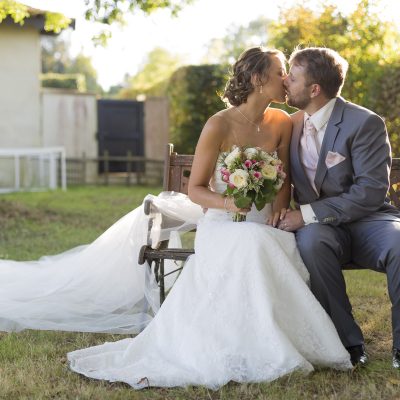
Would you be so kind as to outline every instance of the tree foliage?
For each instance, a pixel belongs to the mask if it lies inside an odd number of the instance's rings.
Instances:
[[[75,76],[82,76],[79,80],[77,89],[81,91],[88,91],[97,93],[101,93],[102,89],[97,82],[97,72],[93,66],[90,58],[80,53],[76,57],[72,57],[69,52],[69,44],[61,37],[43,37],[41,41],[42,52],[41,53],[42,73],[45,74],[51,73],[60,74],[71,74]],[[63,82],[60,83],[56,82],[58,78],[53,76],[50,80],[46,80],[47,87],[51,87],[50,85],[55,82],[56,87],[71,87],[75,88],[73,84],[65,83],[62,78],[60,78]],[[84,84],[81,83],[82,77],[85,82]]]
[[[203,127],[208,118],[223,107],[223,103],[220,98],[219,94],[223,90],[227,77],[227,72],[226,68],[219,65],[202,65],[198,66],[187,66],[179,68],[172,76],[168,85],[167,94],[169,99],[171,128],[170,129],[170,137],[175,146],[177,151],[182,153],[193,154],[200,134]]]
[[[106,25],[117,23],[123,24],[125,20],[125,16],[129,14],[133,14],[139,11],[149,14],[159,9],[169,9],[172,15],[176,15],[184,6],[191,3],[196,0],[85,0],[85,18],[90,21],[95,22],[99,22]],[[33,11],[31,8],[15,0],[0,0],[0,23],[9,16],[12,18],[15,23],[24,24],[24,20],[30,16]],[[44,29],[49,32],[59,33],[63,29],[67,28],[71,24],[71,19],[60,13],[45,12],[45,24]],[[98,44],[105,44],[110,35],[108,31],[103,31],[95,38]]]
[[[146,60],[138,72],[133,77],[129,77],[125,86],[120,92],[117,97],[122,98],[135,98],[139,95],[161,96],[165,95],[168,83],[170,77],[177,68],[183,64],[180,57],[172,54],[163,48],[157,47],[150,52],[146,58]]]
[[[309,2],[302,2],[293,7],[281,10],[279,20],[270,25],[269,34],[269,44],[285,51],[288,56],[296,46],[323,46],[335,49],[349,62],[349,70],[342,93],[344,97],[351,101],[372,109],[376,112],[385,117],[392,141],[392,146],[395,154],[399,152],[400,147],[393,127],[400,125],[398,120],[399,109],[390,115],[388,115],[389,104],[384,105],[385,101],[380,101],[387,95],[377,88],[377,82],[386,82],[390,85],[386,76],[387,72],[397,68],[400,43],[400,33],[392,23],[383,21],[378,13],[379,7],[379,0],[360,0],[354,11],[348,15],[343,15],[335,5],[325,5],[317,9]]]
[[[22,25],[25,18],[29,17],[28,8],[27,6],[12,0],[5,0],[0,3],[0,23],[9,16],[11,17],[14,22]]]
[[[212,39],[208,46],[207,52],[204,59],[204,63],[211,63],[232,64],[244,50],[250,47],[255,46],[265,45],[268,37],[268,28],[272,20],[264,17],[260,17],[257,19],[252,21],[246,26],[234,26],[230,27],[226,35],[222,38],[216,38]]]
[[[23,25],[26,18],[30,18],[31,14],[35,14],[35,11],[26,5],[14,0],[2,0],[0,3],[0,24],[5,18],[9,17],[17,24]],[[44,29],[46,32],[50,32],[59,33],[63,29],[67,28],[71,23],[71,19],[60,13],[50,12],[45,12],[45,20]]]
[[[126,14],[132,14],[138,11],[142,11],[146,14],[150,14],[159,9],[169,9],[173,15],[177,15],[185,5],[192,3],[195,0],[85,0],[86,9],[85,16],[87,20],[98,22],[109,25],[115,22],[123,23]]]

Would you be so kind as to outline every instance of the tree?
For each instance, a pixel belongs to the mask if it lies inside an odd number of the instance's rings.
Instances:
[[[41,41],[41,55],[42,73],[47,73],[51,72],[56,73],[66,73],[66,69],[70,62],[71,58],[69,52],[69,45],[63,38],[59,37],[46,36],[42,36]]]
[[[174,16],[186,5],[191,3],[196,0],[85,0],[86,9],[85,14],[86,19],[93,22],[100,22],[107,25],[115,23],[124,23],[124,17],[128,14],[133,14],[137,11],[142,11],[147,15],[159,9],[169,9]],[[0,3],[0,23],[9,15],[15,22],[23,25],[25,19],[29,17],[31,13],[31,8],[15,0],[2,0]],[[45,12],[45,30],[57,33],[70,25],[71,19],[59,13],[49,12]],[[97,40],[104,44],[108,36],[107,32],[103,32],[98,36]]]
[[[180,67],[172,76],[169,83],[167,92],[170,106],[170,113],[171,129],[170,127],[171,140],[179,153],[193,154],[200,134],[203,127],[208,118],[222,108],[223,104],[219,95],[223,90],[226,81],[227,69],[220,65],[205,65]]]
[[[31,8],[17,1],[13,0],[2,0],[0,3],[0,23],[9,16],[16,23],[23,25],[25,19],[30,17],[31,13],[33,12]],[[63,29],[67,28],[71,24],[72,20],[60,13],[49,12],[45,12],[45,23],[44,27],[45,31],[59,33]]]
[[[225,37],[212,39],[208,46],[208,49],[205,57],[203,61],[206,63],[211,63],[232,64],[247,47],[264,45],[267,43],[268,33],[268,28],[272,20],[264,17],[261,17],[252,21],[246,26],[234,26],[229,29],[228,33]]]
[[[160,96],[165,95],[169,79],[172,74],[182,63],[181,59],[177,56],[170,53],[163,48],[157,47],[148,54],[144,63],[137,74],[132,77],[128,78],[126,87],[119,93],[118,97],[123,98],[134,98],[140,94],[156,96]]]
[[[124,22],[124,18],[126,14],[132,14],[139,10],[146,14],[150,14],[159,9],[169,9],[173,15],[177,15],[185,5],[192,3],[195,0],[85,0],[86,9],[85,14],[86,19],[91,21],[103,23],[109,25],[115,22]]]
[[[78,73],[84,75],[86,83],[86,87],[87,91],[98,93],[102,93],[102,88],[97,82],[97,72],[93,66],[90,57],[89,57],[81,53],[71,60],[71,62],[66,71],[67,73],[74,74]]]
[[[279,20],[270,25],[269,34],[269,44],[283,50],[288,54],[298,45],[305,46],[325,46],[337,50],[349,63],[349,69],[347,77],[342,93],[344,97],[351,101],[372,109],[386,118],[388,128],[398,126],[400,122],[395,122],[393,118],[399,112],[388,115],[389,105],[385,106],[381,100],[386,95],[376,89],[376,83],[386,81],[385,74],[390,70],[389,66],[398,60],[400,41],[400,33],[392,23],[383,21],[376,10],[379,10],[379,1],[369,0],[360,0],[355,10],[350,15],[342,15],[336,6],[332,5],[323,6],[318,9],[312,6],[311,2],[302,2],[291,8],[281,9]],[[400,150],[395,131],[389,130],[391,136],[394,153]]]
[[[97,73],[92,64],[90,58],[81,53],[74,57],[71,56],[69,52],[69,44],[61,37],[43,37],[41,41],[42,51],[42,73],[45,74],[51,73],[75,75],[83,75],[85,82],[85,89],[92,92],[98,93],[102,93],[102,89],[97,82]],[[55,79],[55,78],[50,75],[48,79]]]

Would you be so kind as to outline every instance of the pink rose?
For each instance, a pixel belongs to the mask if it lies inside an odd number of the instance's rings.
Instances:
[[[228,184],[229,188],[233,188],[231,189],[235,188],[235,185],[230,182]]]
[[[253,159],[251,160],[252,164],[257,164],[257,160]]]
[[[253,164],[251,160],[246,160],[244,163],[245,166],[248,170],[252,165]]]
[[[260,172],[256,171],[255,171],[253,175],[256,179],[260,179],[262,176],[262,174]]]
[[[283,170],[282,164],[277,164],[279,165],[276,165],[277,172],[282,172]]]
[[[229,175],[225,174],[223,176],[222,174],[222,179],[224,182],[228,182],[229,180]]]

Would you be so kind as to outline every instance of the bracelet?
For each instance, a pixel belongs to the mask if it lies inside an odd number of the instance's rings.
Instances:
[[[228,212],[230,211],[227,209],[227,205],[228,197],[225,197],[224,204],[224,209]]]

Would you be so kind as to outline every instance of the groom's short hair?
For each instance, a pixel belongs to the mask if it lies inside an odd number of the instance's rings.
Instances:
[[[348,62],[335,51],[329,48],[312,47],[302,49],[296,48],[290,57],[289,62],[290,65],[300,65],[306,68],[306,81],[308,85],[315,84],[319,84],[324,94],[329,98],[334,98],[340,94],[345,79],[348,66]]]

